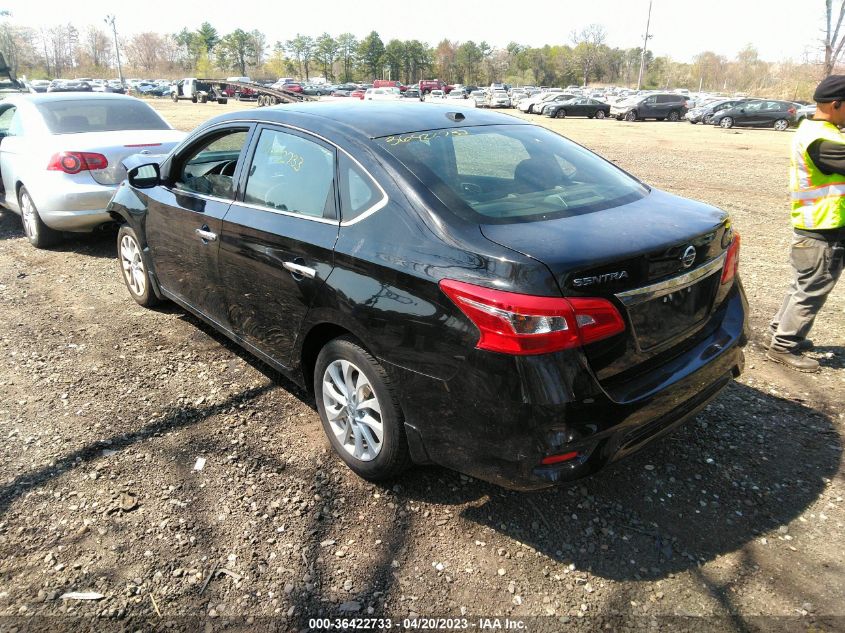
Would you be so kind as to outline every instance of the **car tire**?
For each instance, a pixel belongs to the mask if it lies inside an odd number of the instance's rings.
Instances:
[[[780,131],[786,131],[789,127],[789,121],[786,119],[779,119],[774,122],[773,126],[775,130]]]
[[[561,119],[566,118],[567,113],[566,113],[565,109],[560,108],[557,112],[556,111],[555,118],[559,118]]]
[[[223,105],[227,104],[228,98],[229,97],[218,97],[217,99],[217,103],[221,105]]]
[[[174,103],[178,103],[179,99],[178,94],[174,92],[175,93],[171,93],[171,98]]]
[[[598,119],[605,119],[606,115],[604,111],[602,110],[598,110],[595,114],[595,118]]]
[[[140,305],[146,307],[152,307],[158,304],[160,300],[152,288],[152,284],[148,269],[143,257],[143,251],[137,236],[133,229],[125,224],[120,227],[117,237],[117,254],[121,269],[121,275],[128,290],[133,299]]]
[[[192,103],[195,103],[195,105],[198,101],[198,99],[196,95],[193,95],[191,98]]]
[[[410,465],[410,457],[404,426],[404,418],[394,389],[382,365],[352,337],[339,337],[324,345],[317,358],[314,373],[314,393],[323,428],[334,450],[353,472],[366,480],[379,481],[396,477]],[[354,397],[349,399],[349,385],[354,386]],[[373,406],[359,408],[355,405],[368,402]],[[376,437],[380,430],[381,438]]]
[[[680,115],[678,111],[670,111],[667,118],[669,122],[676,122],[680,120]]]
[[[30,243],[35,247],[41,249],[46,249],[60,242],[62,238],[61,232],[53,229],[44,224],[32,199],[25,187],[21,187],[18,194],[19,206],[21,210],[21,218],[25,234]]]
[[[719,123],[720,127],[724,129],[729,129],[733,127],[734,121],[732,117],[725,116],[721,119]]]
[[[637,121],[638,118],[637,113],[635,110],[631,110],[623,116],[626,121],[633,122]]]
[[[655,121],[664,121],[665,119],[665,117],[656,117]]]
[[[204,94],[199,97],[199,102],[205,104],[203,103],[207,103],[208,99],[207,95]]]

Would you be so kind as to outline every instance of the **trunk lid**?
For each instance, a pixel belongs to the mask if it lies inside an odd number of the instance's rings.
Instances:
[[[715,307],[724,254],[732,236],[727,213],[708,205],[677,197],[658,190],[653,190],[641,200],[612,209],[552,220],[515,224],[481,225],[481,231],[487,239],[543,262],[553,274],[564,296],[590,296],[610,299],[620,310],[627,325],[625,334],[589,346],[584,350],[594,372],[601,381],[638,368],[644,370],[654,365],[653,360],[662,357],[701,330]]]
[[[126,178],[126,170],[121,161],[134,154],[167,154],[187,135],[183,132],[175,130],[128,130],[119,131],[93,132],[59,135],[53,137],[57,151],[94,152],[104,155],[108,161],[108,168],[90,171],[91,176],[97,183],[105,185],[116,185]]]

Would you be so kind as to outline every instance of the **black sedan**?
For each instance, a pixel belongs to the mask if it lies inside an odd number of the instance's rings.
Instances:
[[[120,226],[117,243],[123,277],[132,298],[144,307],[171,299],[313,393],[322,425],[335,451],[355,473],[372,480],[394,477],[410,463],[435,463],[511,488],[527,490],[582,477],[660,437],[697,412],[742,370],[747,306],[737,272],[739,240],[725,211],[652,189],[591,152],[542,127],[511,117],[459,106],[377,102],[350,109],[341,102],[323,102],[229,113],[204,123],[167,157],[137,156],[127,163],[129,180],[119,188],[108,208]]]
[[[796,123],[797,108],[793,102],[769,100],[749,100],[730,108],[718,111],[711,116],[710,123],[728,129],[736,126],[747,127],[771,127],[779,131],[787,130],[792,124]]]
[[[692,124],[700,123],[709,124],[712,116],[719,111],[736,107],[748,101],[747,99],[730,99],[728,100],[721,100],[710,102],[704,105],[691,109],[686,113],[684,118]]]
[[[542,112],[547,116],[553,118],[564,118],[568,116],[584,116],[590,118],[594,118],[603,119],[610,115],[610,105],[594,99],[581,97],[545,106]]]

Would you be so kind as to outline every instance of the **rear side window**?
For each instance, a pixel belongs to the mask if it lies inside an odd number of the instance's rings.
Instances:
[[[334,179],[334,153],[317,143],[289,133],[265,128],[261,133],[250,167],[244,198],[245,203],[255,204],[282,211],[320,218],[335,218]]]
[[[381,191],[369,176],[353,161],[341,153],[339,160],[340,186],[342,222],[348,222],[358,217],[379,203],[384,197]]]
[[[36,107],[41,114],[50,132],[56,134],[68,134],[105,131],[130,130],[167,130],[171,128],[151,107],[140,101],[132,99],[90,99],[88,100],[61,100],[36,103]]]

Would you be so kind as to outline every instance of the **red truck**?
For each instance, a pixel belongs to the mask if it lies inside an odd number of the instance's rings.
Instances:
[[[407,90],[407,86],[403,85],[399,81],[376,79],[373,83],[373,88],[398,88],[400,92],[404,92]]]
[[[421,96],[429,93],[433,90],[441,90],[447,95],[453,88],[453,86],[446,84],[438,79],[434,79],[432,80],[420,80],[419,85],[419,89]]]

